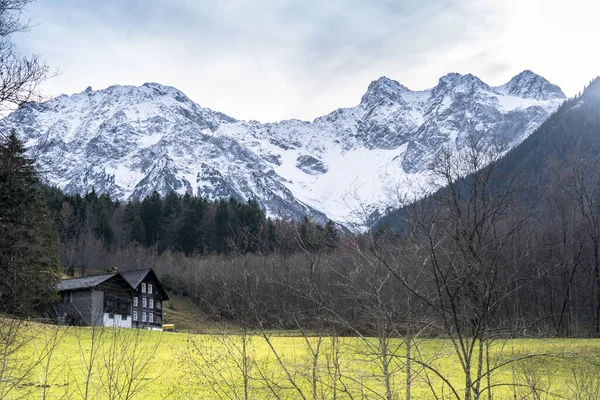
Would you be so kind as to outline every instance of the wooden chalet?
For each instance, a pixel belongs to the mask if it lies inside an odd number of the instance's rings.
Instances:
[[[160,329],[163,322],[163,302],[169,298],[161,283],[152,269],[146,269],[127,271],[119,273],[117,269],[113,269],[113,273],[103,275],[61,280],[58,284],[58,289],[61,299],[58,309],[58,315],[59,323],[67,325],[88,326],[134,327]]]

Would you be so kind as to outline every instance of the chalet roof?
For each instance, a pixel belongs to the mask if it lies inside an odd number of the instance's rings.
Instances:
[[[161,292],[164,300],[169,300],[169,297],[166,291],[163,287],[153,270],[150,268],[148,269],[143,269],[124,271],[118,273],[135,289],[137,289],[142,281],[149,275],[152,275],[156,282],[157,286],[156,286]]]
[[[137,288],[143,280],[148,274],[152,269],[137,269],[139,270],[134,270],[119,272],[129,283],[133,288]]]
[[[94,276],[78,278],[66,279],[59,281],[57,286],[59,291],[79,290],[91,288],[96,286],[115,276],[115,274],[108,274],[104,275]]]

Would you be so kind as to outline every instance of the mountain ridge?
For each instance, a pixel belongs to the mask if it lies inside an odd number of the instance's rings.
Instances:
[[[255,197],[270,216],[298,219],[306,214],[321,222],[329,218],[343,225],[359,227],[390,202],[390,191],[424,179],[434,154],[446,144],[459,150],[471,134],[484,134],[491,141],[501,139],[513,147],[525,138],[551,114],[566,97],[558,87],[530,71],[524,71],[502,86],[491,87],[473,75],[452,73],[440,78],[436,87],[422,91],[413,91],[396,81],[385,77],[372,81],[357,106],[338,109],[311,122],[292,119],[273,123],[239,120],[195,103],[178,89],[156,83],[146,83],[141,86],[114,85],[102,90],[88,89],[70,96],[62,95],[46,102],[26,104],[1,121],[4,128],[16,128],[29,148],[46,147],[41,161],[49,167],[43,179],[69,192],[82,192],[94,188],[123,200],[143,197],[157,189],[162,195],[171,190],[203,196],[212,199],[230,196],[243,200]]]

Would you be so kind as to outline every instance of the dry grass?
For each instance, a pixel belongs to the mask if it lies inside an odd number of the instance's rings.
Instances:
[[[164,324],[174,324],[177,331],[191,333],[203,333],[208,332],[216,325],[189,297],[169,293],[170,300],[163,303]]]

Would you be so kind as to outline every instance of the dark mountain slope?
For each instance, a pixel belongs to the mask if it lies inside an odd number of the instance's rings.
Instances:
[[[597,165],[600,169],[600,164],[592,161],[600,158],[600,78],[595,78],[581,95],[567,101],[534,132],[520,144],[509,151],[498,161],[494,179],[489,180],[491,185],[501,185],[506,177],[514,175],[516,182],[520,188],[522,201],[529,203],[537,201],[539,196],[549,189],[550,175],[569,168],[574,158],[587,161],[591,165]],[[405,211],[400,209],[391,211],[378,222],[377,228],[386,227],[400,228]],[[447,188],[442,188],[434,194],[420,201],[422,206],[433,198],[437,198],[447,194]],[[472,177],[468,176],[461,180],[461,186],[467,185],[472,181]],[[552,162],[552,173],[549,167]]]

